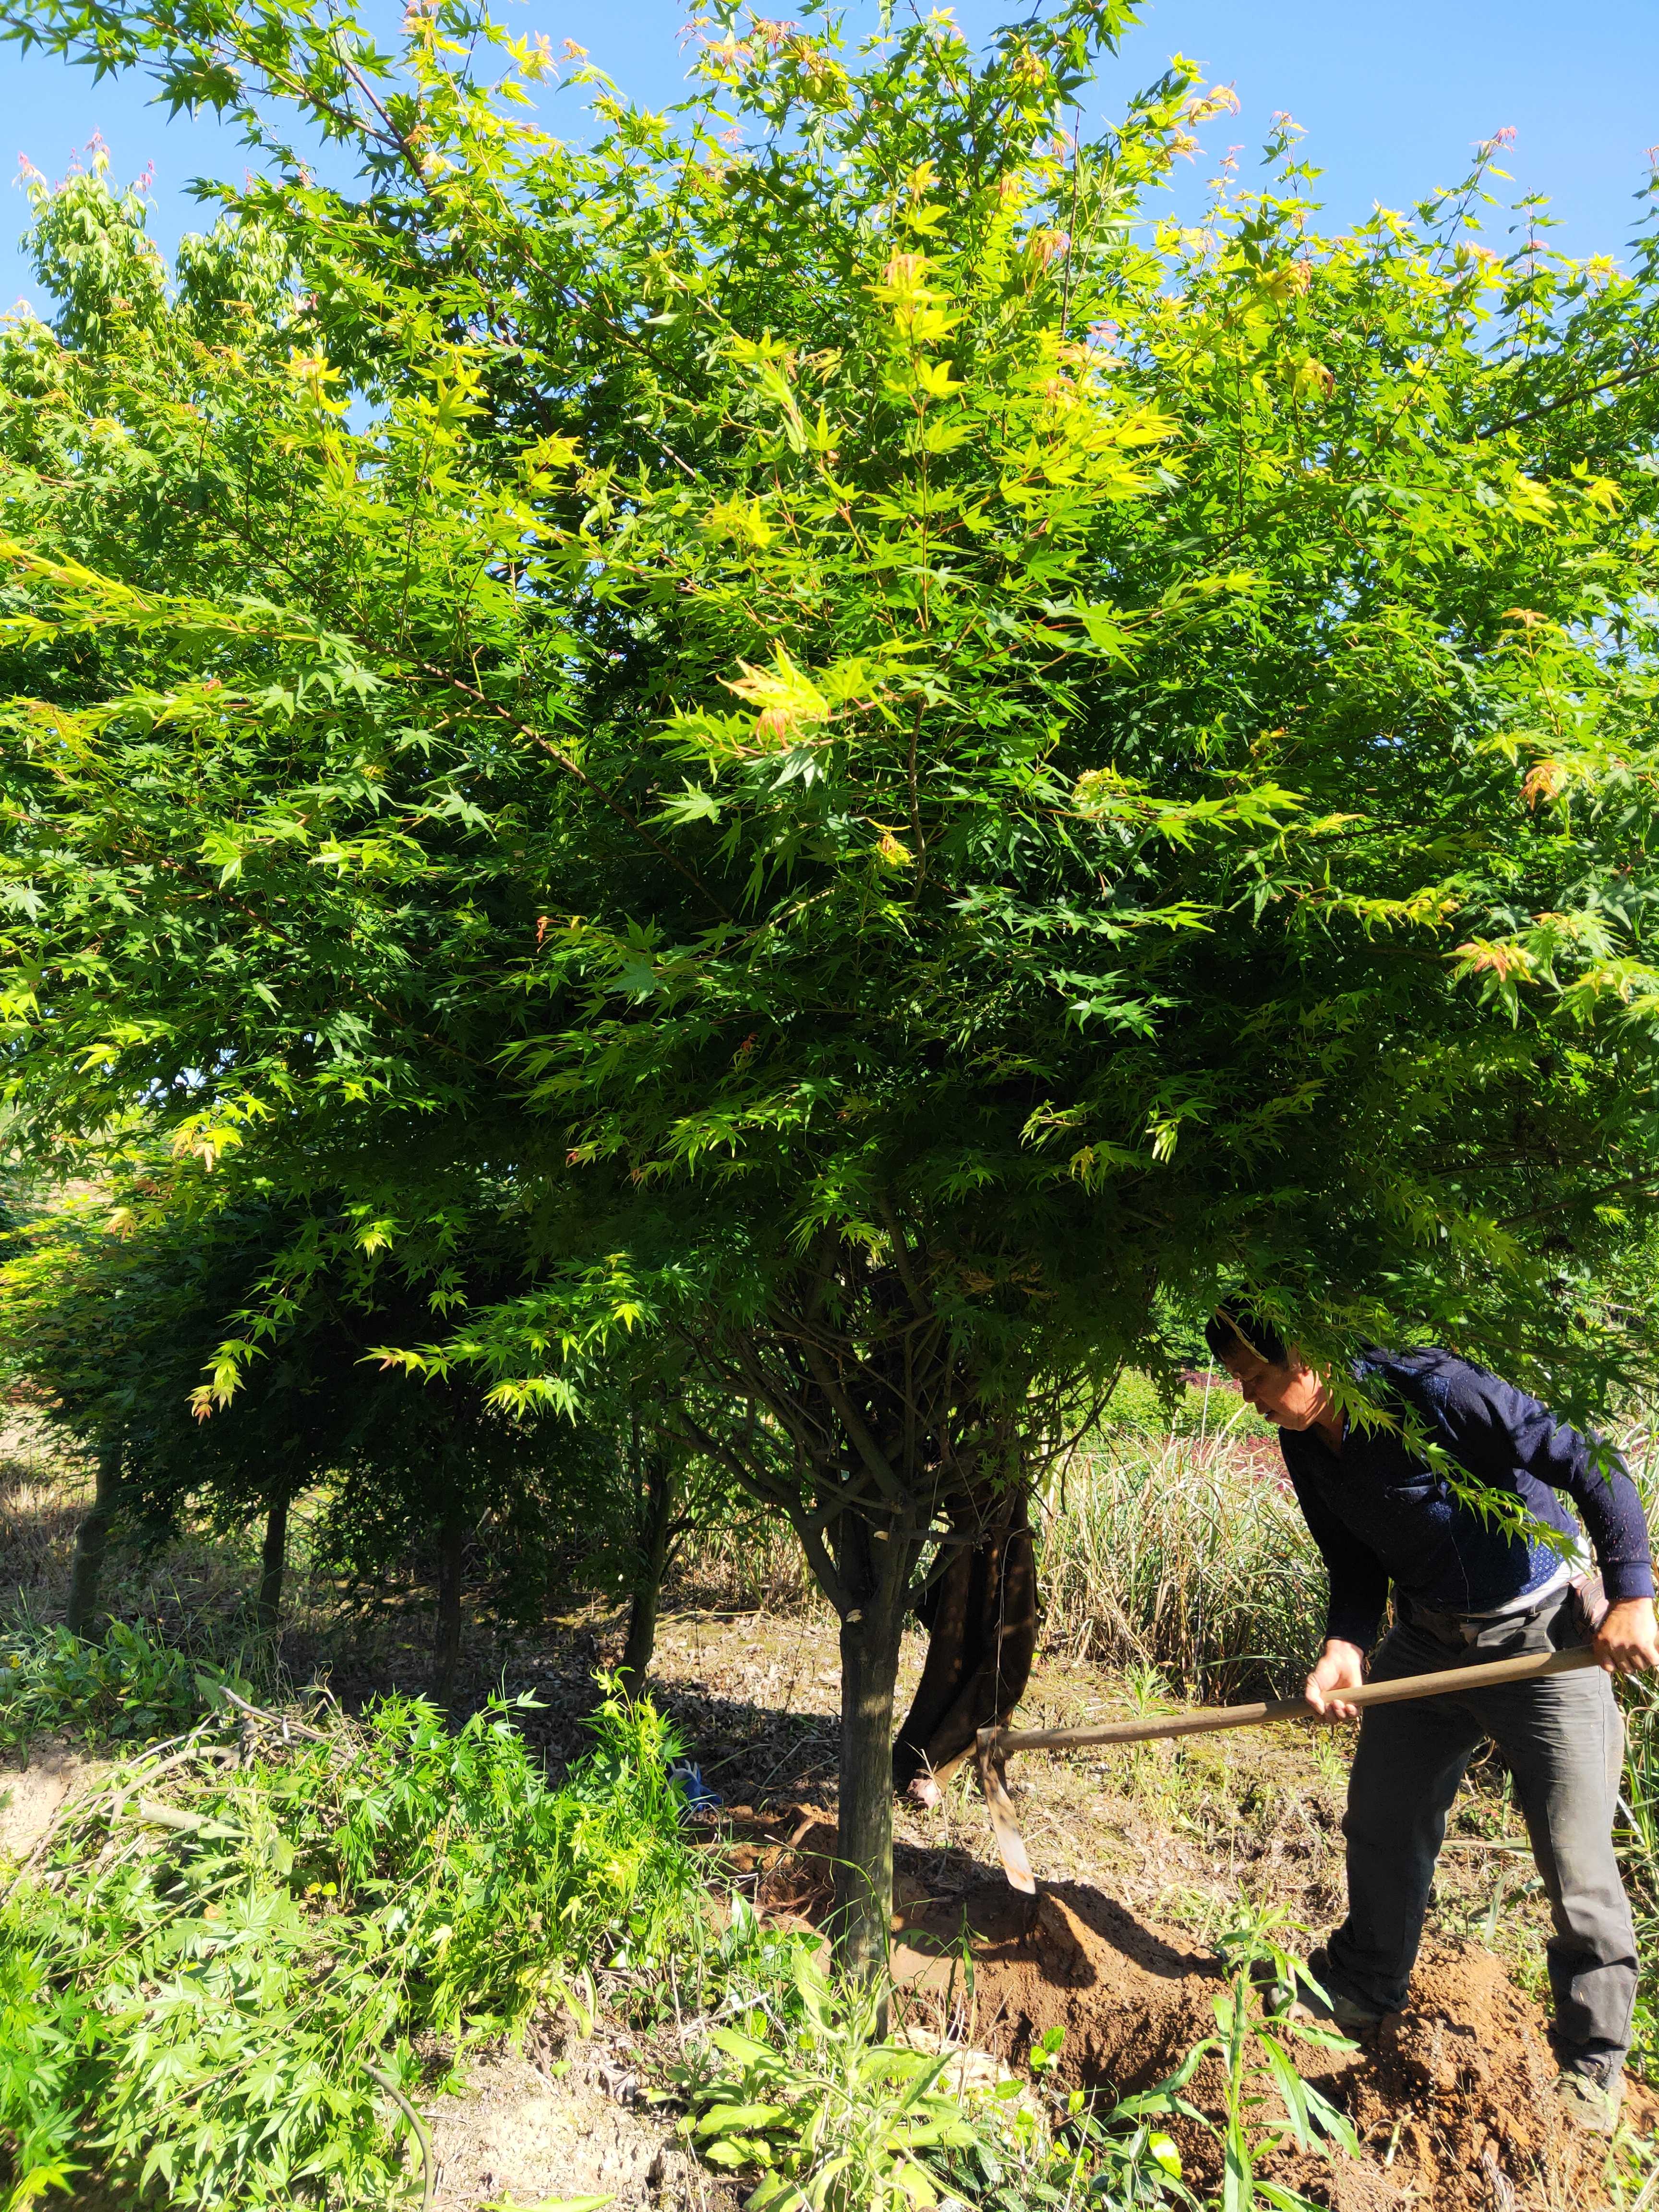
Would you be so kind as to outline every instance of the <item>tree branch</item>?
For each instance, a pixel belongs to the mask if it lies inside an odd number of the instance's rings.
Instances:
[[[1641,380],[1659,372],[1659,362],[1641,361],[1598,382],[1568,392],[1529,410],[1476,431],[1474,435],[1480,439],[1492,438],[1510,429],[1526,427],[1545,416],[1578,402]]]
[[[856,1450],[885,1498],[902,1513],[908,1514],[914,1510],[915,1498],[894,1472],[886,1457],[844,1393],[821,1348],[808,1340],[802,1340],[802,1348],[815,1382],[832,1407]]]
[[[580,767],[574,758],[538,730],[459,677],[437,665],[417,659],[414,665],[425,675],[452,688],[500,719],[546,752],[708,901],[723,921],[731,921],[735,918],[701,878],[652,835],[636,816]]]

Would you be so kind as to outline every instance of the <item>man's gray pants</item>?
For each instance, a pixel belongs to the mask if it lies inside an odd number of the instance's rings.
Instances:
[[[1346,1995],[1382,2012],[1404,2007],[1449,1811],[1472,1752],[1490,1737],[1510,1770],[1555,1925],[1547,1949],[1558,2061],[1605,2083],[1624,2062],[1638,1979],[1635,1938],[1611,1836],[1623,1755],[1623,1725],[1607,1675],[1593,1669],[1370,1710],[1364,1713],[1343,1830],[1347,1840],[1348,1917],[1326,1947],[1332,1981]],[[1376,1681],[1581,1644],[1585,1633],[1571,1594],[1530,1615],[1458,1626],[1442,1615],[1422,1617],[1404,1602],[1370,1674]]]

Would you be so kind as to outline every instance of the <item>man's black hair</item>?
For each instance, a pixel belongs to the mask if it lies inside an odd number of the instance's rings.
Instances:
[[[1242,1348],[1254,1352],[1272,1367],[1289,1364],[1289,1349],[1277,1328],[1255,1310],[1238,1301],[1224,1301],[1205,1324],[1205,1340],[1212,1355],[1224,1362],[1231,1356],[1236,1357]]]

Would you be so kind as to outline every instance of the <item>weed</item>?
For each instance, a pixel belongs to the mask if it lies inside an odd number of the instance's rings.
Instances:
[[[724,1926],[714,1931],[704,1920],[702,1941],[690,1958],[687,1996],[696,2008],[717,2016],[742,2017],[759,2010],[781,2018],[790,2014],[798,1999],[795,1961],[799,1952],[817,1953],[821,1940],[801,1930],[779,1928],[765,1922],[750,1900],[736,1889],[731,1893]]]
[[[1626,1758],[1615,1838],[1631,1902],[1643,1970],[1632,2027],[1631,2070],[1650,2081],[1659,2081],[1659,1678],[1646,1676],[1623,1680],[1620,1696],[1626,1731]],[[1651,1523],[1659,1486],[1659,1449],[1650,1429],[1626,1445],[1626,1459],[1645,1498]],[[1659,2178],[1656,2178],[1649,2202],[1659,2206]]]
[[[1650,1678],[1638,1678],[1623,1685],[1627,1747],[1618,1838],[1637,1929],[1638,1952],[1646,1962],[1659,1960],[1659,1686]],[[1632,2026],[1632,2067],[1650,2079],[1659,2079],[1659,1996],[1651,1964],[1639,1990]]]
[[[18,1881],[0,1912],[0,2139],[17,2184],[55,2163],[95,2162],[139,2189],[157,2182],[178,2207],[382,2203],[401,2184],[397,2136],[423,2081],[414,2045],[456,2053],[483,2037],[517,2033],[538,2001],[561,1997],[591,2010],[592,1972],[623,1946],[659,1956],[695,1910],[696,1873],[664,1769],[677,1747],[653,1710],[609,1695],[596,1718],[594,1749],[556,1791],[534,1770],[507,1704],[498,1699],[453,1735],[427,1703],[388,1698],[356,1725],[334,1712],[243,1729],[245,1765],[231,1769],[224,1723],[205,1723],[179,1751],[132,1760],[64,1828],[41,1870]]]
[[[811,1948],[797,1945],[787,1956],[794,2002],[751,2014],[746,2031],[722,2024],[711,2028],[678,2077],[689,2109],[686,2130],[708,2163],[730,2169],[759,2169],[761,2178],[747,2201],[748,2212],[908,2212],[939,2203],[951,2155],[972,2146],[980,2130],[940,2081],[950,2054],[933,2055],[877,2035],[878,2005],[873,1990],[834,1991]]]
[[[116,1620],[100,1642],[86,1641],[62,1627],[27,1630],[0,1637],[0,1747],[22,1748],[44,1732],[139,1741],[179,1733],[211,1709],[224,1683],[251,1695],[244,1676],[152,1640],[140,1629]]]
[[[1170,1711],[1169,1687],[1157,1667],[1141,1660],[1125,1668],[1122,1678],[1124,1694],[1133,1716],[1139,1719],[1152,1719]]]
[[[1208,2057],[1219,2059],[1224,2074],[1223,2118],[1216,2123],[1182,2100],[1182,2110],[1214,2135],[1224,2155],[1223,2212],[1248,2212],[1259,2203],[1278,2212],[1316,2212],[1311,2200],[1295,2191],[1261,2179],[1256,2168],[1261,2157],[1292,2141],[1302,2150],[1323,2149],[1331,2142],[1357,2158],[1361,2149],[1349,2118],[1299,2075],[1291,2045],[1292,2039],[1325,2049],[1346,2051],[1355,2048],[1346,2038],[1309,2020],[1292,2020],[1292,2012],[1304,1991],[1324,1996],[1307,1968],[1281,1940],[1293,1931],[1280,1907],[1249,1908],[1216,1944],[1227,1973],[1227,1986],[1214,2000],[1218,2034],[1197,2045],[1165,2087],[1178,2095]],[[1284,2118],[1261,2124],[1261,2109],[1277,2101]]]
[[[1323,1783],[1331,1789],[1346,1791],[1348,1779],[1352,1740],[1345,1734],[1329,1727],[1314,1727],[1307,1732],[1307,1740],[1314,1763]]]
[[[1124,1794],[1140,1801],[1150,1808],[1168,1805],[1176,1796],[1177,1753],[1173,1744],[1163,1740],[1131,1744],[1119,1757],[1117,1781]],[[1134,1720],[1151,1722],[1174,1711],[1169,1688],[1159,1671],[1147,1662],[1135,1662],[1123,1671],[1122,1693]]]
[[[1002,2074],[980,2054],[922,2047],[929,2038],[878,2037],[875,1995],[831,1988],[814,1941],[799,1936],[766,1939],[750,1915],[736,1922],[728,1962],[734,1971],[728,2013],[750,1997],[738,2027],[727,2020],[709,2027],[678,2078],[688,2107],[684,2130],[708,2162],[731,2171],[758,2173],[745,2212],[927,2212],[931,2206],[981,2207],[981,2212],[1042,2212],[1050,2207],[1139,2207],[1187,2199],[1174,2142],[1154,2123],[1176,2109],[1172,2096],[1157,2090],[1097,2112],[1079,2092],[1046,2101],[1040,2091],[1059,2051],[1055,2031],[1032,2054],[1037,2087]]]
[[[1616,2135],[1607,2164],[1607,2180],[1616,2212],[1653,2212],[1659,2201],[1659,2151],[1651,2140],[1637,2135],[1627,2127],[1621,2127]]]
[[[1182,2183],[1180,2157],[1173,2139],[1155,2122],[1170,2118],[1182,2108],[1177,2093],[1167,2083],[1107,2106],[1077,2089],[1056,2101],[1054,2142],[1040,2170],[1026,2177],[1019,2197],[1006,2195],[994,2201],[1008,2212],[1024,2212],[1028,2207],[1101,2208],[1101,2212],[1129,2212],[1129,2208],[1194,2202]],[[1040,2081],[1048,2080],[1058,2061],[1065,2032],[1058,2027],[1047,2032],[1031,2052],[1031,2069]]]

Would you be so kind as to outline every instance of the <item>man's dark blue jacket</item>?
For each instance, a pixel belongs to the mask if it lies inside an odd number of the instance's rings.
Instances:
[[[1389,1583],[1427,1609],[1454,1613],[1491,1613],[1547,1583],[1561,1565],[1561,1554],[1540,1540],[1527,1540],[1486,1521],[1395,1430],[1350,1428],[1346,1422],[1341,1450],[1334,1451],[1316,1431],[1279,1431],[1281,1447],[1298,1502],[1329,1571],[1328,1635],[1369,1650],[1381,1620]],[[1413,1416],[1423,1434],[1480,1486],[1517,1498],[1534,1520],[1570,1536],[1577,1533],[1559,1492],[1572,1498],[1592,1539],[1608,1601],[1653,1595],[1654,1583],[1645,1518],[1638,1493],[1621,1460],[1555,1419],[1545,1407],[1510,1385],[1441,1349],[1369,1352],[1355,1364],[1355,1376],[1397,1420]]]

